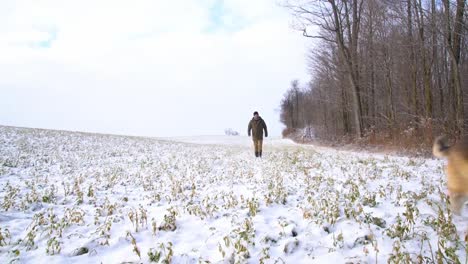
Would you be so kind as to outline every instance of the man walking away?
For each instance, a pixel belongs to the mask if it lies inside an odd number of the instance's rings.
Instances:
[[[248,126],[248,136],[251,136],[251,131],[252,133],[252,137],[255,149],[255,156],[258,157],[262,157],[262,153],[263,133],[263,129],[265,132],[265,137],[268,137],[267,127],[265,122],[259,115],[257,111],[255,111],[253,115],[254,115]]]

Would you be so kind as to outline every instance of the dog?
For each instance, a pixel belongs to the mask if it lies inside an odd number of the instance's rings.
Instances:
[[[435,139],[433,147],[433,152],[434,156],[447,159],[446,173],[447,179],[447,185],[449,193],[449,198],[451,206],[451,210],[459,216],[464,205],[468,200],[468,139],[466,137],[453,145],[449,145],[447,136],[441,136]]]

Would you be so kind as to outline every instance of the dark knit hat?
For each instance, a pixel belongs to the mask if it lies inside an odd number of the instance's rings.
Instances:
[[[253,114],[254,116],[259,114],[258,113],[256,110]]]

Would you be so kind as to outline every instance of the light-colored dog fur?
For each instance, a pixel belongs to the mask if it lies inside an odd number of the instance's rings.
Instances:
[[[433,153],[436,157],[445,158],[447,159],[446,174],[451,206],[453,212],[459,216],[464,205],[468,200],[468,137],[452,145],[449,145],[447,137],[441,136],[435,140],[433,147]]]

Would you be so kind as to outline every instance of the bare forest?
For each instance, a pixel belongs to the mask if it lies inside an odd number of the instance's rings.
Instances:
[[[294,16],[294,27],[312,41],[308,58],[311,80],[303,84],[294,79],[280,104],[281,122],[285,125],[284,136],[307,134],[315,139],[336,141],[361,139],[375,144],[382,143],[403,146],[416,142],[421,146],[430,144],[435,136],[443,133],[458,138],[467,133],[468,72],[467,5],[465,0],[317,0],[313,1],[291,0],[282,3]]]

